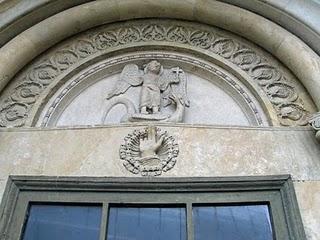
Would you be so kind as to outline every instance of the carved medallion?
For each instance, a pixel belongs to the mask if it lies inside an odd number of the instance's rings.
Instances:
[[[124,142],[120,147],[120,157],[126,169],[134,174],[139,174],[139,173],[143,176],[157,176],[173,168],[176,162],[179,151],[178,145],[173,137],[168,135],[167,131],[163,132],[160,129],[153,126],[148,127],[140,130],[136,130],[131,134],[129,134],[125,137]]]
[[[122,71],[118,81],[111,92],[107,96],[107,100],[114,98],[112,102],[108,106],[102,120],[103,123],[109,112],[115,105],[120,104],[128,105],[127,109],[132,109],[128,111],[126,117],[121,120],[124,121],[134,122],[143,121],[155,121],[178,122],[182,122],[185,108],[190,106],[187,94],[187,82],[186,75],[183,70],[178,67],[167,69],[163,69],[163,66],[157,60],[153,60],[144,66],[142,71],[136,64],[127,64]],[[138,111],[131,100],[124,97],[115,97],[126,92],[131,87],[137,87],[141,85],[140,98],[140,103],[138,107]],[[163,114],[161,111],[161,106],[166,107],[172,104],[176,106],[176,111],[171,115]]]

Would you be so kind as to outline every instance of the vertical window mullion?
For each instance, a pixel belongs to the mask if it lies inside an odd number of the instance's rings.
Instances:
[[[100,229],[100,235],[99,240],[106,240],[107,234],[108,217],[109,206],[110,205],[106,202],[103,203],[102,215]]]
[[[192,202],[187,202],[187,240],[194,240],[194,229],[192,215]]]

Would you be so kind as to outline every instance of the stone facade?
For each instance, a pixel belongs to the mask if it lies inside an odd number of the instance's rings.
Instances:
[[[320,108],[320,66],[319,47],[316,43],[320,41],[319,14],[320,4],[293,0],[289,7],[270,1],[207,1],[165,1],[82,1],[60,4],[53,0],[48,6],[42,1],[25,6],[25,1],[0,2],[0,42],[4,44],[0,49],[0,196],[10,175],[87,176],[128,177],[197,177],[252,176],[290,174],[293,179],[302,218],[308,240],[320,239],[320,221],[319,217],[320,201],[320,145],[317,140],[319,133],[318,115],[314,115]],[[301,16],[298,8],[304,8],[310,17]],[[298,22],[295,28],[289,14]],[[274,9],[285,14],[279,18]],[[19,18],[27,21],[23,24],[14,20]],[[31,14],[22,14],[30,8]]]

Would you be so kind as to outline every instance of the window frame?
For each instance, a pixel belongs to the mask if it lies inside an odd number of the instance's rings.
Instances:
[[[102,218],[100,232],[100,240],[104,240],[106,235],[109,204],[138,204],[142,205],[151,204],[171,205],[176,204],[185,204],[187,213],[187,240],[193,240],[192,205],[207,204],[239,205],[261,203],[268,204],[274,233],[276,240],[302,240],[306,239],[292,180],[289,174],[273,176],[209,177],[175,178],[162,178],[84,177],[61,177],[39,176],[9,176],[0,207],[0,239],[21,239],[30,203],[45,203],[102,204]]]

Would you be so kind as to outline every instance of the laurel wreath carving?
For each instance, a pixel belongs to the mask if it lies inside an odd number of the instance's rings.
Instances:
[[[128,134],[124,139],[124,144],[121,145],[119,150],[120,158],[123,162],[124,167],[129,171],[134,174],[139,174],[139,173],[143,176],[158,176],[162,174],[162,172],[166,172],[173,168],[176,163],[176,159],[179,153],[179,148],[177,143],[175,143],[175,139],[166,132],[162,132],[160,128],[156,128],[157,136],[163,136],[163,140],[162,144],[157,153],[160,161],[157,163],[149,165],[145,164],[141,161],[140,150],[140,139],[147,137],[147,128],[139,130],[134,130],[133,134]]]

